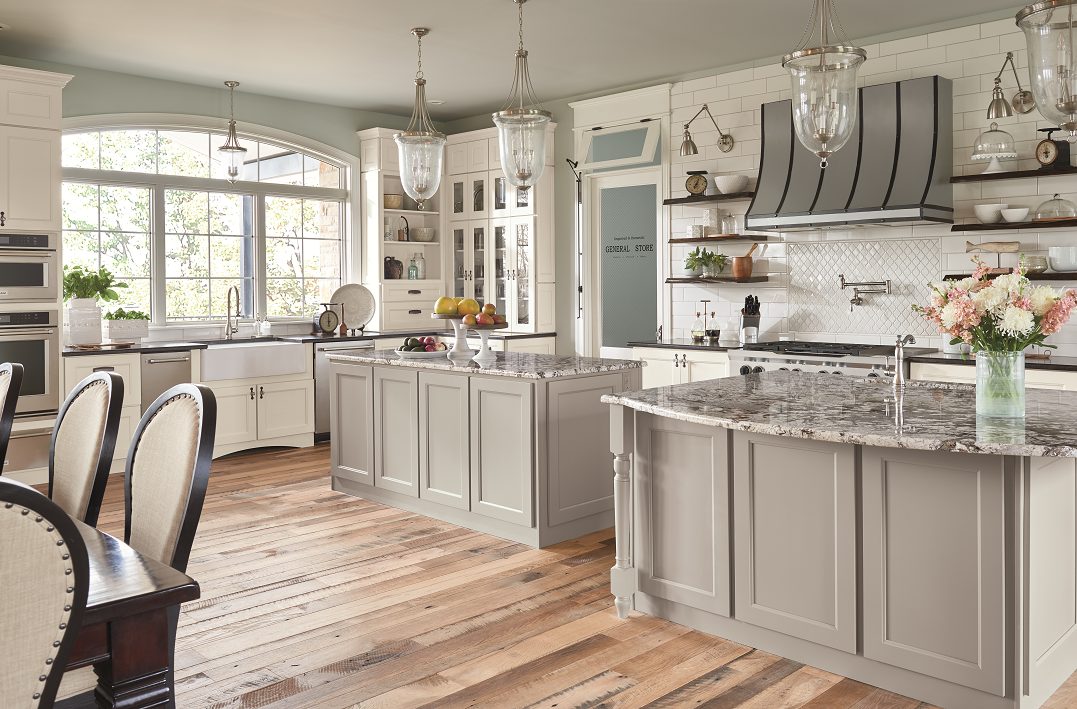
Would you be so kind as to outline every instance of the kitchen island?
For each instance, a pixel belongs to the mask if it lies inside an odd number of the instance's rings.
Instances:
[[[395,351],[337,350],[330,353],[331,466],[333,489],[540,548],[613,525],[613,493],[609,478],[608,412],[600,397],[640,388],[641,362],[498,351],[489,363],[438,357],[431,359],[401,359]]]
[[[798,372],[772,372],[604,396],[611,409],[611,445],[614,456],[617,546],[611,584],[618,612],[624,618],[632,608],[951,709],[1037,708],[1077,667],[1077,392],[1028,391],[1027,419],[1013,423],[977,421],[971,385],[914,382],[896,399],[887,382]]]

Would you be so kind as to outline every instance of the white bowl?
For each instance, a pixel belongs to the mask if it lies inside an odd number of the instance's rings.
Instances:
[[[991,224],[1000,222],[1002,218],[1001,210],[1009,208],[1009,204],[1001,204],[990,203],[974,205],[973,209],[976,217],[981,223],[987,224]]]
[[[743,175],[720,175],[714,177],[715,186],[720,193],[725,194],[730,194],[742,192],[747,187],[748,181],[748,177]]]
[[[1055,271],[1064,272],[1070,272],[1077,271],[1077,246],[1067,246],[1063,247],[1050,247],[1048,250],[1048,261],[1051,269]]]
[[[1010,223],[1022,222],[1026,220],[1030,209],[1026,207],[1020,207],[1018,208],[1009,208],[1001,210],[1001,215],[1004,221]]]

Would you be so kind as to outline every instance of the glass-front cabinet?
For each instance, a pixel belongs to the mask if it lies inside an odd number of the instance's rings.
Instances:
[[[473,298],[481,303],[494,302],[498,313],[503,314],[512,330],[529,331],[534,329],[533,313],[535,293],[535,283],[533,271],[534,255],[534,217],[518,217],[486,220],[452,222],[453,296]]]
[[[535,286],[532,265],[534,261],[534,217],[518,217],[510,219],[510,264],[509,281],[511,285],[511,306],[507,314],[510,325],[513,329],[527,330],[533,327],[532,312],[535,300]]]
[[[486,295],[487,253],[486,237],[487,225],[485,221],[457,222],[452,224],[453,260],[453,297],[473,298],[485,303]]]

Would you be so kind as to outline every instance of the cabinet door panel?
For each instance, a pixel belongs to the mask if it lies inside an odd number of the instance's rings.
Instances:
[[[450,220],[464,220],[469,218],[467,192],[468,182],[467,175],[463,174],[452,177],[449,184]]]
[[[1004,459],[995,456],[864,447],[863,452],[863,542],[864,656],[1002,696],[1005,692],[1004,652],[1005,618]]]
[[[534,249],[534,219],[529,217],[511,219],[509,233],[509,270],[510,326],[514,331],[535,332],[534,306],[535,302],[535,281],[533,271]]]
[[[468,143],[454,143],[446,146],[446,155],[447,171],[449,175],[462,175],[468,172]]]
[[[451,225],[452,236],[453,284],[452,296],[462,298],[473,297],[473,292],[471,276],[473,269],[470,233],[466,222],[456,222]]]
[[[469,393],[468,378],[464,376],[423,371],[419,375],[420,497],[462,509],[468,509],[470,505],[469,473],[470,469],[470,444],[468,428],[469,414]]]
[[[257,388],[258,392],[258,438],[265,439],[312,433],[314,429],[314,380],[308,380],[259,384]]]
[[[242,443],[256,440],[258,436],[257,417],[257,404],[255,386],[219,387],[211,387],[216,399],[217,407],[217,423],[215,445],[222,445]]]
[[[483,139],[467,143],[468,153],[468,172],[486,171],[489,166],[489,148],[487,139]]]
[[[331,444],[332,466],[334,474],[342,474],[350,480],[373,486],[374,456],[373,394],[373,368],[369,366],[331,364],[330,400],[331,428],[336,435]]]
[[[488,173],[484,172],[471,174],[467,176],[466,206],[468,219],[485,219],[489,217],[489,206]]]
[[[655,349],[639,356],[645,365],[642,369],[642,385],[645,389],[663,386],[668,386],[679,383],[680,373],[679,365],[675,367],[675,361],[679,361],[679,353],[671,350],[663,350]]]
[[[0,126],[0,211],[5,211],[6,227],[13,228],[60,230],[60,132],[52,130]]]
[[[0,124],[40,128],[49,128],[59,131],[61,124],[61,87],[11,80],[0,80]]]
[[[646,593],[694,607],[728,616],[730,611],[728,433],[725,429],[699,426],[664,418],[637,414],[637,436],[635,465],[639,528],[636,532],[640,589]]]
[[[498,170],[491,170],[488,174],[488,184],[490,192],[489,199],[489,210],[491,218],[501,218],[510,216],[511,208],[511,202],[515,197],[515,191],[499,168]]]
[[[534,524],[533,497],[534,423],[532,383],[477,377],[470,380],[471,474],[471,511],[494,518],[530,527]]]
[[[856,652],[856,521],[855,450],[853,446],[741,432],[734,432],[734,483],[735,615],[740,620],[845,651]]]
[[[396,371],[396,368],[378,367],[374,371],[375,486],[418,498],[418,371]]]
[[[693,360],[691,354],[689,354],[688,366],[687,371],[688,377],[688,381],[696,382],[726,377],[729,376],[729,362],[718,362]]]

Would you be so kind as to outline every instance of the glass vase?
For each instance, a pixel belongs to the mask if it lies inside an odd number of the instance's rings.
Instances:
[[[976,355],[976,415],[994,418],[1023,418],[1025,414],[1025,358],[1023,352],[1001,352],[979,351]]]

